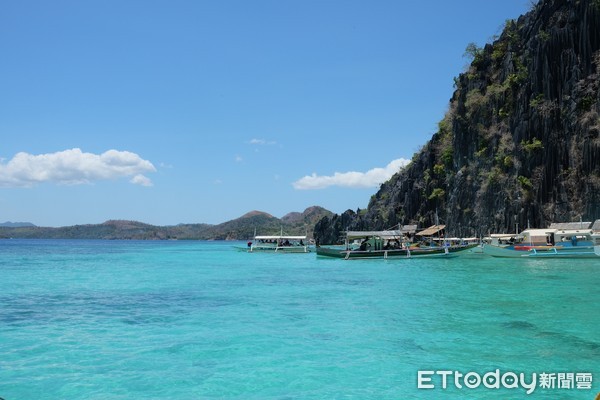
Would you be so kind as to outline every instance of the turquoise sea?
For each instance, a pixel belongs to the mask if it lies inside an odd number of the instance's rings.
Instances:
[[[175,242],[31,240],[0,240],[0,397],[6,400],[83,399],[513,399],[525,398],[592,399],[600,389],[600,260],[500,260],[481,256],[450,259],[344,260],[317,258],[315,254],[251,254],[234,251],[232,242]],[[418,388],[418,371],[456,371],[482,375],[495,371],[523,373],[529,382],[533,373],[539,374],[537,388],[528,396],[524,387],[456,387],[453,372],[443,389],[441,375],[428,375],[434,388]],[[555,387],[540,387],[539,377],[543,373],[555,378]]]

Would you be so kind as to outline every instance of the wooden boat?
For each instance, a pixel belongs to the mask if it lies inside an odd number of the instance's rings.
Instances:
[[[408,241],[404,231],[398,230],[388,230],[384,231],[350,231],[346,232],[345,246],[317,246],[316,251],[318,256],[330,257],[347,259],[380,258],[384,259],[393,258],[434,257],[448,258],[457,256],[458,252],[476,247],[478,244],[452,244],[444,243],[440,245],[432,244],[428,245],[412,243]]]
[[[564,230],[547,228],[549,229],[528,229],[516,235],[498,234],[491,235],[487,242],[483,247],[483,253],[494,257],[517,258],[533,257],[542,258],[595,258],[600,257],[595,247],[600,245],[600,235],[589,229],[568,229]]]

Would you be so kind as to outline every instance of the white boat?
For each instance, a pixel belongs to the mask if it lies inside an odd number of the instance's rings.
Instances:
[[[235,246],[239,250],[246,251],[251,253],[256,252],[289,253],[310,253],[309,242],[306,235],[284,235],[283,232],[278,235],[255,235],[253,240],[248,242],[246,247]]]
[[[596,250],[600,244],[600,235],[589,229],[574,229],[564,230],[547,228],[549,229],[528,229],[518,234],[494,234],[489,237],[483,247],[483,253],[495,257],[516,258],[533,257],[544,258],[595,258],[600,257],[600,250]]]

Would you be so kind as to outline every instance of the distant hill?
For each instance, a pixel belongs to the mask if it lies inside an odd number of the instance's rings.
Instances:
[[[8,222],[0,223],[0,227],[10,227],[14,228],[19,227],[34,227],[35,225],[31,223],[27,222],[14,222],[6,221]]]
[[[172,231],[171,236],[176,236],[180,239],[186,239],[191,238],[195,239],[218,240],[243,240],[252,238],[255,232],[260,235],[278,234],[282,231],[287,234],[306,234],[312,238],[314,225],[323,217],[332,217],[333,213],[321,207],[314,206],[308,208],[302,213],[296,212],[290,213],[280,219],[273,216],[265,212],[257,211],[251,211],[236,219],[232,220],[216,225],[207,226],[201,231],[196,232],[193,236],[185,236]],[[193,229],[194,225],[184,225],[188,228]],[[289,218],[290,214],[295,217]]]
[[[282,231],[287,234],[306,234],[312,238],[314,224],[324,217],[331,217],[333,213],[321,207],[314,206],[308,208],[302,213],[296,212],[290,213],[280,219],[261,211],[251,211],[238,218],[217,225],[205,224],[181,224],[174,226],[156,226],[135,221],[119,220],[110,220],[100,224],[77,225],[57,228],[43,227],[38,227],[32,224],[17,226],[10,226],[0,225],[0,238],[37,238],[60,239],[110,239],[161,240],[177,239],[182,240],[245,240],[254,237],[254,232],[265,235],[272,234],[277,234]]]

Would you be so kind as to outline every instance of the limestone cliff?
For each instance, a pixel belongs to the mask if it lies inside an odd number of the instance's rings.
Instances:
[[[542,0],[525,15],[507,22],[500,37],[483,48],[468,47],[472,62],[467,70],[455,79],[455,89],[446,114],[432,138],[413,158],[410,164],[384,184],[372,198],[366,211],[355,213],[351,211],[319,222],[315,228],[315,237],[323,243],[334,242],[341,229],[380,229],[399,224],[417,223],[423,226],[433,223],[436,209],[440,220],[448,225],[450,234],[464,236],[513,231],[517,223],[521,229],[527,226],[544,227],[550,223],[583,219],[589,221],[600,217],[600,0]]]

